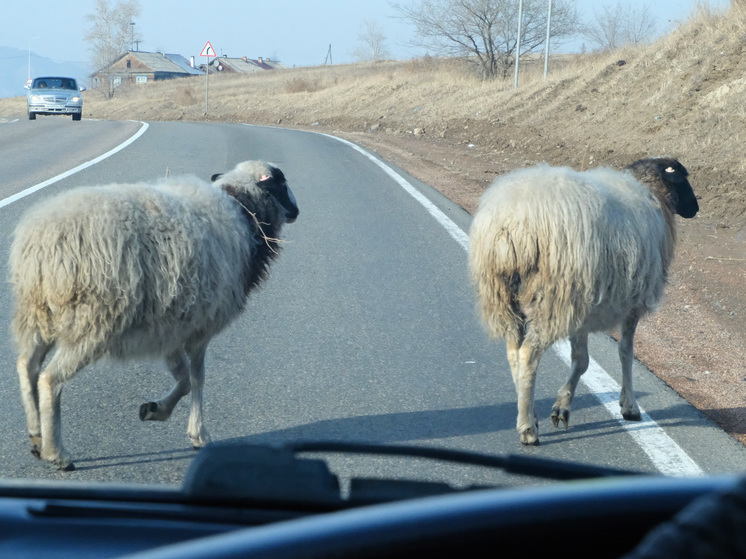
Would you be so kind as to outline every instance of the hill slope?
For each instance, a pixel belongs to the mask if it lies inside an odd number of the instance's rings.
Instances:
[[[740,147],[746,133],[746,113],[742,104],[746,83],[746,58],[742,55],[746,38],[746,16],[735,8],[723,16],[703,10],[678,29],[649,47],[622,50],[611,54],[559,58],[551,61],[550,80],[541,79],[541,62],[532,70],[529,64],[516,91],[510,82],[482,82],[468,73],[467,62],[426,59],[370,65],[333,66],[268,72],[246,76],[216,76],[210,78],[209,115],[205,116],[203,77],[119,90],[113,100],[98,99],[93,91],[86,95],[87,115],[108,118],[237,120],[288,126],[318,125],[355,132],[402,134],[424,128],[424,137],[460,144],[474,144],[477,151],[494,164],[506,158],[512,167],[542,160],[582,168],[604,164],[620,167],[641,156],[669,154],[680,158],[696,178],[704,214],[732,227],[746,224],[746,194],[742,178],[746,169]],[[487,185],[491,175],[477,181]]]

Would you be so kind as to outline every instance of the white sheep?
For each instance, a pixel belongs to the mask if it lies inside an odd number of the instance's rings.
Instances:
[[[181,398],[192,390],[188,432],[193,447],[200,448],[210,440],[202,421],[202,394],[205,350],[210,340],[240,314],[250,291],[267,275],[270,262],[278,253],[280,228],[298,217],[298,206],[281,170],[260,160],[241,163],[226,175],[214,175],[212,185],[195,177],[170,178],[156,183],[122,184],[77,188],[40,203],[25,214],[16,228],[9,263],[16,305],[12,328],[19,353],[17,367],[33,454],[66,471],[75,468],[62,444],[60,430],[60,395],[63,383],[85,366],[106,356],[118,360],[137,358],[164,358],[177,383],[163,399],[141,405],[140,419],[165,421]],[[42,372],[42,363],[53,348],[52,356]]]
[[[538,444],[538,423],[534,409],[535,373],[542,354],[557,340],[570,337],[572,368],[569,380],[560,390],[550,418],[556,428],[561,421],[567,428],[571,404],[578,380],[588,367],[587,334],[622,326],[619,353],[624,377],[619,406],[626,420],[641,420],[632,387],[633,336],[639,319],[656,308],[663,292],[675,244],[674,212],[688,219],[696,215],[699,206],[687,178],[687,170],[673,158],[650,158],[637,161],[621,172],[604,167],[583,172],[543,165],[516,171],[498,178],[482,197],[470,230],[469,266],[484,324],[492,337],[504,339],[518,400],[517,430],[524,445]]]

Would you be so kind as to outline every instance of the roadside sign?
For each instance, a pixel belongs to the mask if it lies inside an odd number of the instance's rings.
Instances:
[[[205,115],[207,115],[209,111],[209,81],[210,65],[208,62],[205,66],[206,87],[205,92]],[[216,57],[216,53],[209,40],[201,51],[200,56],[207,57]]]
[[[216,57],[216,54],[210,42],[208,41],[202,50],[202,51],[199,56],[210,57]]]

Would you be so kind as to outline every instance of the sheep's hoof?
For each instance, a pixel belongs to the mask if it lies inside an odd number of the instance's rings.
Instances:
[[[552,414],[551,412],[550,418],[554,427],[558,429],[560,421],[562,423],[565,429],[567,429],[569,421],[570,410],[565,408],[561,408],[555,405],[552,409]]]
[[[638,411],[632,410],[634,411],[626,412],[622,411],[622,416],[625,420],[630,421],[642,421],[641,413]]]
[[[539,440],[537,431],[533,429],[528,429],[520,434],[521,443],[525,446],[539,446]]]
[[[63,459],[59,459],[53,462],[55,466],[58,470],[70,472],[71,471],[75,471],[76,468],[74,464],[68,460]]]
[[[208,444],[211,440],[208,434],[204,434],[196,437],[189,434],[191,445],[194,450],[199,450]]]
[[[45,460],[55,466],[58,470],[63,471],[73,471],[76,469],[75,466],[69,457],[65,454],[61,454],[54,457],[45,457],[42,451],[41,458]]]
[[[156,416],[158,409],[157,403],[153,402],[149,402],[141,405],[139,412],[139,417],[141,421],[152,420],[156,420]]]
[[[41,437],[39,436],[30,435],[30,439],[32,446],[30,451],[33,456],[37,459],[41,460]]]

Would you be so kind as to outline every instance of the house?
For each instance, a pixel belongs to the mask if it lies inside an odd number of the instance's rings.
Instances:
[[[152,81],[199,75],[203,75],[203,71],[194,67],[192,63],[182,56],[177,54],[157,53],[134,51],[127,51],[110,65],[90,75],[92,88],[108,87],[111,92],[123,83],[131,83],[140,84]]]
[[[208,68],[210,73],[251,73],[266,70],[271,70],[285,67],[281,63],[272,61],[268,58],[259,57],[258,59],[250,59],[246,57],[236,58],[223,56],[215,58],[208,63]],[[203,63],[200,68],[204,73],[205,67]]]

